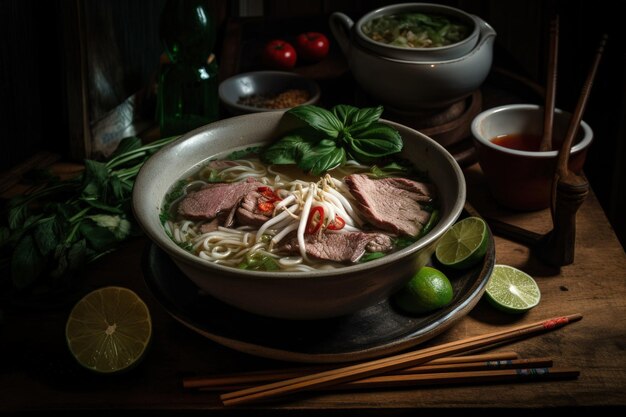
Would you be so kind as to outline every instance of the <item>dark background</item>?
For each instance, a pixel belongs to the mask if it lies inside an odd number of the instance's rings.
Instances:
[[[0,172],[5,172],[41,150],[51,151],[76,162],[91,154],[88,132],[90,124],[132,94],[153,85],[162,49],[158,34],[158,20],[165,0],[128,1],[124,0],[0,0]],[[547,64],[548,27],[551,17],[558,13],[560,18],[559,68],[556,105],[566,110],[573,111],[602,34],[607,32],[609,40],[597,74],[584,118],[594,130],[595,139],[588,156],[584,171],[622,243],[626,243],[626,176],[624,166],[626,158],[626,44],[619,2],[614,0],[520,1],[458,0],[439,2],[476,14],[492,25],[497,32],[495,62],[543,86]],[[218,21],[217,34],[223,39],[229,18],[248,16],[275,21],[298,17],[325,18],[334,11],[342,11],[355,19],[378,6],[397,2],[344,0],[288,1],[290,0],[207,1]],[[219,39],[216,53],[220,59],[221,45]]]

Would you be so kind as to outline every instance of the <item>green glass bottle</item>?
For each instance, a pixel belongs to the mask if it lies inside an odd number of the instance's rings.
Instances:
[[[217,61],[212,53],[215,44],[216,28],[206,0],[167,0],[160,18],[159,31],[169,62],[162,64],[159,77],[157,113],[162,137],[183,134],[193,129],[217,120],[219,114],[218,89],[218,68]]]

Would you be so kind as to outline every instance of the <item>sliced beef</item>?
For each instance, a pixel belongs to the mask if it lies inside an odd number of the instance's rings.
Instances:
[[[352,194],[360,204],[360,210],[370,223],[379,228],[400,235],[417,236],[430,217],[430,213],[422,209],[421,203],[430,202],[435,195],[435,188],[431,185],[403,178],[372,179],[363,174],[354,174],[344,178]]]
[[[190,192],[180,203],[178,207],[178,212],[186,218],[197,220],[210,220],[221,214],[227,214],[237,206],[243,197],[250,192],[256,189],[263,184],[254,179],[250,178],[244,182],[228,183],[214,183],[208,184],[196,191]]]
[[[344,232],[340,233],[326,233],[305,235],[306,254],[318,259],[334,261],[343,263],[348,262],[354,263],[358,261],[365,252],[387,252],[393,248],[393,244],[391,238],[387,235],[380,233],[350,232]],[[292,253],[299,253],[299,247],[297,238],[293,232],[286,240],[286,243],[279,249]]]
[[[259,227],[264,223],[269,220],[273,210],[264,211],[259,209],[261,203],[268,203],[268,208],[273,206],[270,199],[259,192],[255,190],[246,194],[242,200],[241,204],[237,210],[236,215],[237,222],[241,225],[247,225]]]

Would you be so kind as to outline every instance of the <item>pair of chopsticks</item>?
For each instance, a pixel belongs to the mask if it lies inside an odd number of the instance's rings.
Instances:
[[[435,359],[420,365],[398,370],[388,374],[351,381],[330,387],[324,387],[320,389],[356,389],[379,388],[469,382],[516,381],[538,377],[565,378],[576,378],[580,371],[568,368],[552,368],[553,360],[549,358],[534,358],[522,359],[517,352],[500,352],[489,354],[461,356]],[[316,368],[311,368],[268,371],[187,378],[183,380],[183,388],[204,391],[222,392],[247,388],[259,383],[268,383],[284,379],[304,376],[313,371],[319,372],[329,367],[320,366]]]
[[[213,390],[236,389],[219,396],[225,406],[231,406],[274,398],[306,390],[350,389],[431,384],[521,380],[532,378],[576,378],[580,371],[567,368],[550,368],[553,362],[548,358],[521,359],[514,352],[495,355],[453,356],[486,348],[553,330],[582,319],[582,315],[574,314],[519,326],[496,332],[468,338],[398,355],[338,368],[318,371],[313,370],[297,370],[276,376],[271,373],[242,374],[209,378],[188,378],[183,383],[186,388]],[[263,384],[251,387],[246,386],[258,383]]]
[[[558,15],[551,20],[550,27],[550,41],[548,61],[546,95],[544,109],[544,126],[542,138],[540,145],[540,151],[548,151],[552,150],[553,125],[555,104],[557,77],[558,56],[559,22]],[[591,90],[597,69],[607,41],[608,37],[605,33],[602,38],[589,73],[583,87],[567,133],[560,149],[559,156],[566,162],[569,158],[570,148],[578,130]],[[562,163],[558,165],[561,167]]]

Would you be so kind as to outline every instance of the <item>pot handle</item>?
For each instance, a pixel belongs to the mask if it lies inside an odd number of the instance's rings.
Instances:
[[[475,16],[479,23],[480,33],[479,46],[483,44],[492,37],[495,38],[497,34],[494,28],[485,21],[477,16]]]
[[[354,24],[353,20],[346,15],[340,12],[335,12],[330,15],[329,20],[329,26],[343,53],[347,55],[350,47],[350,33],[351,29]]]

